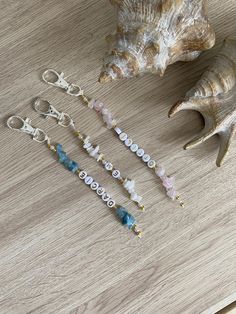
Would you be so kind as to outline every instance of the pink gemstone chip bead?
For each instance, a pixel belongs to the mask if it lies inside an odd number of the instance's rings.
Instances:
[[[166,171],[165,171],[164,167],[160,166],[156,169],[156,172],[157,176],[161,179],[162,183],[165,188],[167,192],[167,196],[173,200],[175,200],[177,195],[177,193],[174,186],[175,182],[175,181],[174,177],[169,177],[166,175]]]
[[[108,129],[112,129],[114,126],[115,128],[116,122],[114,118],[113,118],[112,114],[104,105],[101,101],[97,100],[91,100],[89,104],[89,108],[93,109],[97,112],[101,114],[104,122],[106,125]]]

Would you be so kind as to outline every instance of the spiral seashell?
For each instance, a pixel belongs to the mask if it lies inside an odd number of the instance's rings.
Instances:
[[[209,23],[206,13],[205,4],[205,0],[109,0],[116,7],[118,16],[117,29],[115,33],[107,37],[109,45],[109,51],[107,56],[104,60],[104,66],[101,73],[99,81],[106,82],[117,79],[126,78],[130,78],[146,72],[156,73],[163,75],[168,65],[180,61],[191,61],[198,57],[201,52],[211,48],[215,43],[215,34]]]
[[[170,117],[180,110],[187,110],[187,109],[199,111],[205,119],[205,126],[200,135],[190,142],[185,145],[185,149],[191,148],[205,141],[217,133],[220,139],[220,148],[217,160],[217,166],[221,166],[223,163],[228,152],[234,135],[236,130],[236,38],[227,38],[221,50],[210,67],[205,72],[197,83],[186,95],[185,99],[172,107],[169,113]]]

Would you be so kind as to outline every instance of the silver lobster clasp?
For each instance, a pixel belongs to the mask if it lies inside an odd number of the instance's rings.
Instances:
[[[37,112],[45,118],[47,118],[51,117],[56,119],[59,125],[65,127],[74,126],[74,123],[71,117],[66,113],[58,111],[55,107],[46,100],[45,100],[41,98],[37,98],[34,103],[34,107]]]
[[[60,74],[54,70],[52,69],[47,69],[42,75],[42,79],[48,84],[58,87],[59,87],[65,90],[67,94],[74,96],[79,96],[83,95],[83,91],[80,86],[67,82],[64,77],[64,73],[62,71]]]
[[[49,139],[46,133],[42,130],[38,128],[34,128],[31,124],[31,120],[29,118],[25,118],[25,120],[19,116],[11,116],[7,121],[7,126],[11,129],[20,132],[32,135],[33,140],[38,141],[36,142],[42,143],[49,140],[47,139]]]

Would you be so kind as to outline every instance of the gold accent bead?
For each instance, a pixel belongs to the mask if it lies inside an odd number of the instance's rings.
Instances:
[[[137,237],[141,239],[142,237],[142,232],[140,230],[137,235],[139,236]]]
[[[144,212],[145,210],[145,209],[144,205],[141,205],[140,208],[140,210]]]
[[[121,176],[120,180],[119,180],[122,185],[124,183],[126,179],[123,179]]]
[[[88,105],[90,100],[89,98],[88,98],[84,95],[80,95],[80,97],[85,104]]]
[[[142,231],[141,231],[137,229],[137,225],[135,223],[132,228],[133,232],[140,238],[142,237]]]
[[[54,146],[49,143],[47,144],[48,150],[49,148],[52,152],[56,152],[56,150]]]
[[[97,162],[100,162],[105,159],[105,155],[104,154],[100,154],[97,160]]]
[[[78,136],[80,135],[80,131],[74,131],[74,133],[77,137]]]

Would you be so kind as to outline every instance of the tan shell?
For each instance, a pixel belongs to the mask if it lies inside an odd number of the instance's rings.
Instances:
[[[206,13],[205,4],[205,0],[110,0],[113,5],[117,7],[118,21],[117,29],[114,34],[107,37],[109,45],[109,51],[108,55],[104,60],[104,66],[99,81],[104,82],[122,78],[130,78],[146,72],[156,73],[163,75],[168,65],[180,61],[190,61],[198,57],[201,51],[209,49],[215,44],[215,34],[209,23]]]
[[[194,88],[191,89],[187,94],[184,100],[179,102],[171,108],[169,115],[172,116],[178,111],[187,109],[199,111],[205,119],[205,126],[200,135],[185,146],[185,149],[191,148],[203,142],[212,136],[218,134],[220,138],[220,148],[217,160],[217,166],[221,166],[229,150],[229,148],[236,130],[236,38],[225,40],[223,47],[220,52],[215,58],[214,62],[203,75]]]

